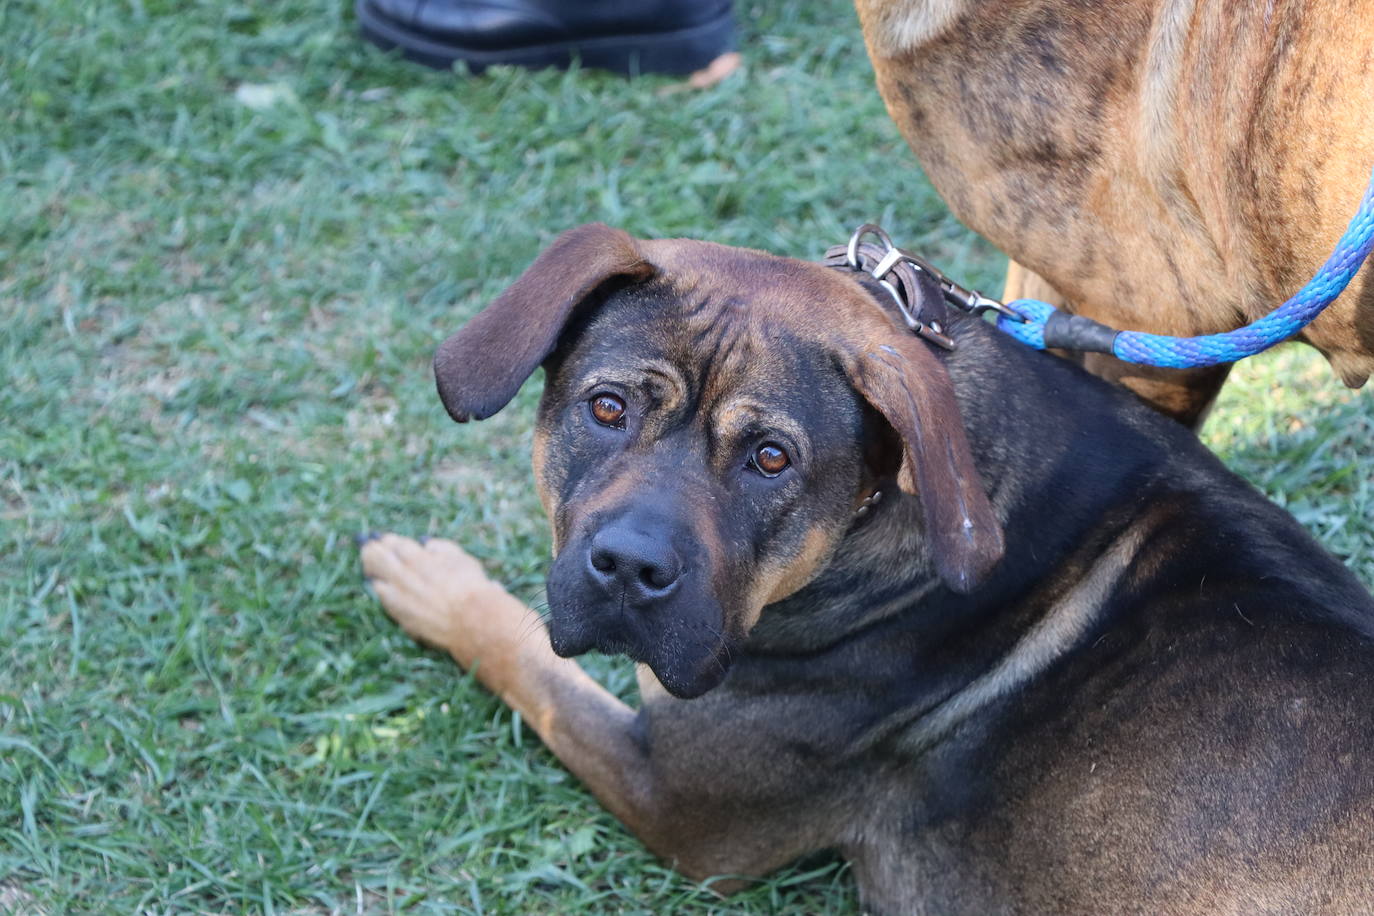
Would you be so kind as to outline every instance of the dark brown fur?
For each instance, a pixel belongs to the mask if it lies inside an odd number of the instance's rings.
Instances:
[[[1153,0],[856,0],[879,85],[889,111],[955,215],[1013,257],[1005,295],[1040,297],[1119,328],[1187,336],[1231,330],[1270,311],[1299,289],[1325,260],[1353,214],[1374,165],[1374,4],[1367,0],[1276,0],[1267,4]],[[1300,336],[1323,352],[1346,385],[1360,386],[1374,369],[1374,272],[1366,266],[1346,293]],[[1219,389],[1226,370],[1173,371],[1130,366],[1093,354],[1086,363],[1094,373],[1123,382],[1169,414],[1194,423]]]
[[[415,637],[445,649],[520,713],[567,766],[649,847],[694,878],[761,875],[801,855],[831,848],[850,861],[866,906],[882,914],[1358,913],[1374,898],[1374,720],[1366,696],[1374,675],[1374,599],[1290,517],[1225,470],[1188,431],[1065,361],[1026,350],[972,318],[951,319],[957,350],[946,356],[915,340],[853,276],[811,264],[691,241],[642,242],[594,225],[566,234],[485,314],[443,346],[438,385],[455,417],[494,412],[514,393],[513,378],[544,360],[548,378],[538,419],[537,479],[559,542],[549,584],[551,645],[535,633],[539,622],[453,543],[385,536],[364,546],[364,565],[388,611]],[[645,563],[678,551],[680,584],[656,590],[625,577],[608,592],[593,558],[599,537],[628,530]],[[624,707],[566,657],[596,645],[641,658],[641,710]],[[785,441],[796,459],[790,476],[762,479],[744,464],[755,441]],[[587,400],[609,389],[626,402],[623,427],[590,421]],[[854,510],[876,488],[886,495],[862,518]],[[502,326],[536,344],[506,342]]]

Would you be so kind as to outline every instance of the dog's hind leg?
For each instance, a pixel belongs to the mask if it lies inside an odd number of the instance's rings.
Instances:
[[[522,716],[553,752],[647,846],[691,877],[761,875],[815,848],[804,825],[783,824],[760,811],[750,791],[752,783],[745,769],[772,755],[767,747],[754,754],[731,747],[714,747],[710,734],[668,735],[669,745],[695,740],[697,752],[715,761],[709,774],[674,753],[655,752],[655,739],[643,713],[631,709],[598,684],[575,661],[554,655],[538,615],[485,575],[479,563],[454,543],[436,538],[422,543],[388,533],[362,545],[363,568],[384,608],[411,637],[447,652]],[[712,883],[722,893],[737,888],[738,880]],[[706,711],[701,701],[664,700],[669,702]],[[699,781],[724,790],[703,798]],[[795,816],[798,807],[783,806]]]
[[[1128,388],[1157,410],[1195,429],[1200,428],[1230,371],[1230,365],[1185,370],[1164,369],[1127,363],[1105,354],[1091,353],[1075,353],[1055,350],[1056,354],[1072,360],[1099,377]],[[1025,298],[1037,299],[1074,314],[1082,314],[1108,324],[1114,324],[1111,315],[1089,308],[1077,307],[1045,280],[1015,261],[1010,261],[1008,267],[1003,296],[1004,301]]]

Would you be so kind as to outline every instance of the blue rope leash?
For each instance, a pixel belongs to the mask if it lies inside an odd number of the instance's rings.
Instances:
[[[998,328],[1035,350],[1048,347],[1109,352],[1126,362],[1170,368],[1193,368],[1233,362],[1263,351],[1299,332],[1344,291],[1374,247],[1374,174],[1358,209],[1332,254],[1316,274],[1296,295],[1267,315],[1243,327],[1229,332],[1195,337],[1173,337],[1112,329],[1080,316],[1068,316],[1042,300],[1017,299],[1006,305],[1027,320],[1020,321],[1004,314],[997,319]]]

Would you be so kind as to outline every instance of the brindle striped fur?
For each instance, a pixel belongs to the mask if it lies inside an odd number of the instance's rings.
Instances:
[[[880,93],[928,175],[960,219],[1012,256],[1005,295],[1039,297],[1117,327],[1186,336],[1230,330],[1268,312],[1300,288],[1330,252],[1351,216],[1374,168],[1374,0],[1272,0],[1232,3],[1192,0],[856,0]],[[1322,351],[1345,384],[1358,388],[1374,370],[1374,268],[1366,267],[1345,294],[1300,336]],[[1127,366],[1109,357],[1090,354],[1085,362],[1095,373],[1123,382],[1171,415],[1195,422],[1225,379],[1226,368],[1183,372]]]

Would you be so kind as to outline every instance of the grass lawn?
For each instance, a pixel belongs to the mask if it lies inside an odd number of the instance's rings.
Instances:
[[[435,344],[503,287],[559,229],[597,218],[646,236],[689,235],[813,258],[867,217],[971,282],[997,290],[1003,259],[952,220],[924,181],[877,100],[852,10],[841,0],[774,0],[740,5],[747,70],[703,94],[668,94],[668,80],[496,70],[480,80],[430,72],[386,57],[355,39],[348,4],[334,0],[111,0],[8,0],[0,15],[0,565],[0,912],[82,912],[855,913],[850,880],[833,861],[809,862],[724,903],[663,868],[585,794],[510,714],[440,656],[417,648],[386,621],[361,584],[352,535],[376,528],[456,537],[519,594],[537,601],[549,541],[529,480],[527,446],[537,383],[490,423],[452,426],[435,399],[427,364]],[[1342,389],[1314,354],[1296,349],[1242,367],[1205,433],[1233,466],[1290,509],[1366,580],[1374,583],[1374,398]],[[593,662],[616,689],[630,689],[625,664]]]

